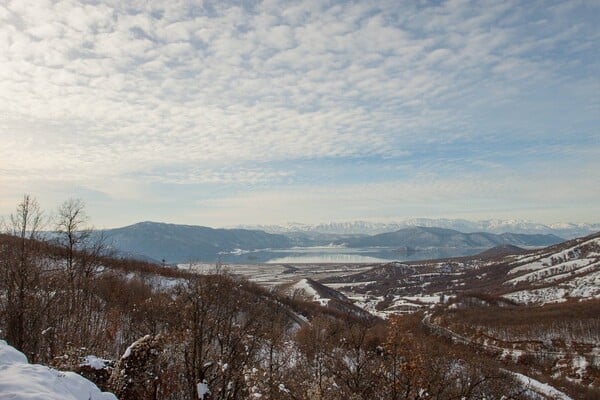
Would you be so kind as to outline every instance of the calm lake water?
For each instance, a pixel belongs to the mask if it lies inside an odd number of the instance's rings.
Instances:
[[[261,250],[249,252],[239,252],[231,254],[221,254],[220,262],[245,264],[302,263],[383,263],[395,261],[412,261],[465,256],[477,254],[485,249],[459,248],[437,248],[418,250],[410,253],[400,252],[391,248],[355,248],[333,247],[309,247],[305,248],[297,248],[270,250]]]

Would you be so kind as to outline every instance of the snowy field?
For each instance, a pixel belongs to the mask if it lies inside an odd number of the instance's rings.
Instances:
[[[294,283],[304,278],[308,278],[318,280],[331,277],[337,277],[350,275],[371,269],[375,264],[277,264],[229,264],[218,267],[213,264],[204,264],[179,264],[177,268],[190,270],[202,274],[212,274],[218,272],[226,272],[235,275],[243,276],[250,281],[269,287],[285,284]]]

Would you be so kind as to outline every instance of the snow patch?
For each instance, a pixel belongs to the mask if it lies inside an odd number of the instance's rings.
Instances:
[[[566,282],[553,286],[549,287],[518,291],[506,294],[502,296],[522,304],[545,304],[550,303],[563,302],[570,298],[600,298],[600,269],[585,275],[576,277]]]
[[[299,293],[303,294],[304,296],[312,298],[316,300],[320,298],[320,297],[314,288],[310,284],[307,279],[302,279],[294,284],[291,288],[292,294]]]
[[[150,335],[145,335],[143,338],[139,339],[130,345],[125,351],[122,357],[121,358],[123,359],[128,358],[131,354],[132,349],[139,344],[139,342],[148,340],[150,337]]]
[[[80,366],[87,366],[91,368],[96,370],[100,370],[104,369],[109,365],[110,361],[110,360],[103,359],[92,355],[89,355],[84,358],[82,364],[81,362]]]
[[[574,400],[564,393],[549,385],[536,380],[527,376],[517,373],[511,372],[515,379],[525,386],[526,389],[535,393],[541,394],[550,398],[558,400]]]
[[[99,388],[90,381],[75,373],[58,371],[39,364],[28,364],[25,356],[5,342],[0,340],[0,398],[16,400],[118,400],[112,393],[101,392]]]
[[[204,400],[205,395],[210,394],[210,391],[208,386],[205,381],[204,382],[198,383],[197,386],[197,391],[198,397],[200,400]]]
[[[0,370],[4,367],[10,366],[14,364],[27,364],[28,361],[25,355],[14,348],[8,345],[6,341],[0,339]]]

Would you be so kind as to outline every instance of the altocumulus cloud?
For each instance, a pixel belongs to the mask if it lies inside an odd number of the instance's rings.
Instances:
[[[421,197],[423,177],[432,180],[430,200],[436,203],[435,213],[443,213],[443,188],[475,173],[474,183],[506,176],[530,177],[558,162],[572,174],[585,175],[585,171],[597,170],[599,106],[598,55],[599,32],[594,22],[600,11],[594,2],[558,1],[537,4],[522,1],[436,2],[363,1],[359,2],[287,1],[230,2],[224,1],[111,1],[95,2],[59,1],[10,1],[0,4],[0,184],[5,188],[0,205],[8,204],[22,192],[50,186],[61,192],[83,187],[116,200],[139,201],[169,185],[189,186],[194,196],[220,185],[231,216],[245,217],[244,206],[233,199],[280,198],[280,205],[295,203],[272,194],[281,191],[302,198],[302,185],[320,186],[319,175],[330,176],[331,195],[316,196],[333,205],[336,198],[377,181],[377,192],[383,196],[397,187]],[[580,185],[583,209],[592,210],[589,186],[598,176],[596,172],[583,179],[555,183]],[[519,180],[518,189],[531,194],[520,198],[543,199],[544,186],[528,187]],[[477,185],[461,184],[466,198],[477,198]],[[527,208],[533,203],[510,199],[504,207]],[[499,205],[484,198],[480,210],[492,213]],[[299,203],[289,219],[307,218]],[[335,177],[344,178],[344,190],[335,191]],[[364,214],[370,199],[352,208]],[[330,218],[350,218],[349,213],[338,214],[332,209]],[[400,215],[403,198],[396,197],[396,214]],[[461,213],[459,205],[447,209],[447,213]],[[563,209],[569,204],[556,200],[555,207]],[[508,182],[502,181],[506,191],[516,190]],[[384,215],[395,212],[389,204]]]

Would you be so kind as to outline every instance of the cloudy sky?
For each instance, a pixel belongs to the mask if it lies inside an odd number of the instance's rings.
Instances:
[[[276,1],[38,1],[0,1],[0,215],[9,215],[24,193],[31,193],[48,212],[67,198],[83,198],[96,227],[114,227],[145,220],[220,226],[253,223],[315,222],[356,220],[395,220],[409,217],[522,218],[540,222],[600,221],[600,1]]]

